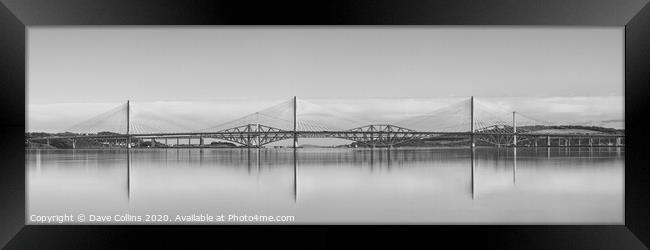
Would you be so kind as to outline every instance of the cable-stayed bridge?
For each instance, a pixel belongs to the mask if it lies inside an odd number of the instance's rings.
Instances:
[[[25,138],[27,143],[44,143],[49,144],[51,140],[69,140],[74,149],[79,140],[111,141],[116,145],[127,147],[138,147],[144,140],[150,140],[154,146],[160,141],[167,145],[169,140],[176,141],[175,145],[179,145],[181,140],[191,142],[192,138],[198,142],[198,146],[203,146],[206,139],[231,142],[246,147],[261,147],[268,144],[285,140],[293,140],[293,147],[299,147],[298,141],[302,138],[328,138],[349,140],[361,145],[375,147],[387,147],[403,145],[419,141],[439,141],[456,142],[448,145],[494,146],[624,146],[624,133],[607,131],[545,121],[479,101],[472,97],[426,113],[412,115],[406,119],[382,123],[370,123],[351,117],[347,117],[316,104],[293,97],[288,100],[264,109],[227,122],[197,130],[189,128],[179,121],[154,112],[140,111],[132,105],[130,101],[71,127],[65,133],[52,136],[34,137]]]

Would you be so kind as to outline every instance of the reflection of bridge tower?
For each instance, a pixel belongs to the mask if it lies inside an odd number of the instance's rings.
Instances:
[[[476,196],[475,188],[476,184],[475,182],[476,182],[476,164],[476,151],[475,147],[471,147],[471,156],[470,160],[471,164],[470,173],[471,174],[470,179],[470,185],[472,200],[474,200]]]
[[[297,155],[297,148],[294,147],[293,150],[293,179],[294,203],[298,202],[297,201],[297,160],[298,162]]]

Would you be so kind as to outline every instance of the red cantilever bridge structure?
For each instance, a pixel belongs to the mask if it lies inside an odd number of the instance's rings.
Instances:
[[[360,121],[321,109],[317,112],[310,112],[315,105],[293,97],[289,100],[265,109],[219,125],[203,129],[181,131],[161,128],[161,124],[174,122],[164,119],[141,121],[132,113],[132,105],[130,101],[115,108],[74,126],[67,131],[72,133],[50,136],[25,138],[27,143],[37,142],[49,144],[51,139],[70,140],[74,149],[78,140],[105,140],[121,141],[127,147],[136,146],[131,142],[136,138],[140,140],[173,140],[187,140],[198,139],[199,145],[203,145],[205,139],[227,141],[247,147],[261,147],[270,143],[286,140],[293,140],[293,146],[297,147],[300,138],[332,138],[350,140],[366,146],[386,147],[397,146],[417,140],[458,140],[466,142],[470,145],[515,146],[535,146],[539,147],[558,146],[624,146],[625,134],[619,131],[611,132],[587,129],[583,127],[546,122],[515,112],[503,110],[477,101],[474,97],[422,114],[416,114],[403,120],[378,124],[364,124]],[[305,107],[306,112],[301,112],[300,107]]]

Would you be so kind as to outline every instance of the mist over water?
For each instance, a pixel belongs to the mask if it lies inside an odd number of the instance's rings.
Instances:
[[[129,153],[124,149],[52,150],[28,149],[26,154],[27,180],[27,214],[48,215],[78,213],[105,215],[126,214],[180,214],[205,213],[279,215],[294,215],[296,221],[284,224],[381,224],[387,223],[430,224],[623,224],[624,198],[624,147],[571,148],[553,147],[547,148],[478,148],[473,152],[468,148],[414,148],[372,149],[298,148],[294,155],[294,149],[131,149]]]

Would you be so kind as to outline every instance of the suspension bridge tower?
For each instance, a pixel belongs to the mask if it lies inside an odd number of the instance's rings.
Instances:
[[[475,146],[474,126],[474,98],[475,97],[471,96],[470,101],[470,135],[471,139],[470,144],[471,142],[471,148],[474,148]]]
[[[297,128],[297,98],[298,97],[294,96],[293,101],[293,148],[297,148],[298,147]]]
[[[513,147],[515,147],[517,146],[517,136],[516,119],[516,112],[512,112],[512,117],[513,135],[513,143],[512,141]]]
[[[130,100],[127,100],[126,107],[126,146],[127,148],[131,148],[131,144],[130,129]]]

